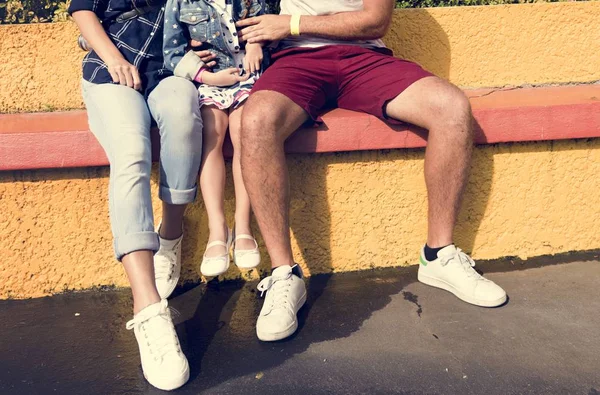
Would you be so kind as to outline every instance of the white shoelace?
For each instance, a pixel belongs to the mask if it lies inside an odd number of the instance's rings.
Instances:
[[[459,248],[456,248],[456,253],[452,255],[444,256],[440,258],[440,262],[442,266],[446,266],[450,261],[456,261],[463,269],[469,278],[474,277],[479,280],[488,281],[483,277],[474,269],[475,263],[473,259],[471,258]]]
[[[137,327],[144,338],[139,340],[146,342],[147,346],[156,361],[162,362],[165,355],[172,352],[180,353],[181,351],[177,336],[167,310],[154,316],[136,317],[128,322],[125,329],[131,330]]]
[[[160,251],[155,257],[155,279],[165,279],[170,280],[173,273],[174,266],[176,262],[176,251],[174,250],[165,249]]]
[[[291,272],[285,277],[278,277],[270,276],[265,278],[259,283],[257,288],[261,293],[261,297],[266,293],[269,301],[268,310],[270,311],[281,308],[289,308],[288,297],[291,284],[291,281],[286,281],[291,278],[292,274]]]

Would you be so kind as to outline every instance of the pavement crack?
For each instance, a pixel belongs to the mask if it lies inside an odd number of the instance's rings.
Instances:
[[[405,300],[414,304],[417,306],[417,313],[419,318],[421,318],[421,315],[423,311],[422,307],[418,302],[418,296],[410,292],[406,291],[402,291],[403,296]]]

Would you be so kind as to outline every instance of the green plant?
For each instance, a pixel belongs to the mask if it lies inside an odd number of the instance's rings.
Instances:
[[[68,17],[67,9],[69,0],[0,0],[0,24],[41,23],[66,21]],[[489,5],[504,4],[544,2],[569,1],[575,0],[396,0],[396,8],[414,8],[433,7],[456,6]],[[278,13],[280,0],[266,0],[267,8],[267,13]]]
[[[63,21],[67,19],[67,6],[65,1],[53,0],[0,0],[0,23],[10,24],[33,23],[43,23],[48,22]]]

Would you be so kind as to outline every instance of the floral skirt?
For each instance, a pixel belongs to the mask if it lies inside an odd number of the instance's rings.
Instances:
[[[249,96],[254,84],[259,77],[256,75],[252,74],[250,78],[247,80],[228,87],[219,87],[203,84],[198,85],[200,104],[201,107],[205,105],[213,105],[218,108],[221,109],[237,108]]]

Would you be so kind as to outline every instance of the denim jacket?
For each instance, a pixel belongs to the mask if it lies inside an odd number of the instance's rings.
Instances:
[[[202,46],[193,50],[209,50],[216,55],[216,65],[212,70],[217,71],[232,67],[238,67],[234,60],[234,56],[229,47],[222,29],[221,17],[217,8],[211,4],[211,0],[168,0],[165,11],[165,22],[163,47],[165,63],[165,67],[170,70],[177,76],[193,80],[204,65],[199,56],[192,51],[187,52],[191,39],[201,42]],[[243,19],[263,14],[265,10],[264,0],[227,0],[228,5],[232,1],[233,15],[233,22]],[[237,37],[237,33],[233,31],[233,36]],[[241,50],[236,46],[235,51]]]

